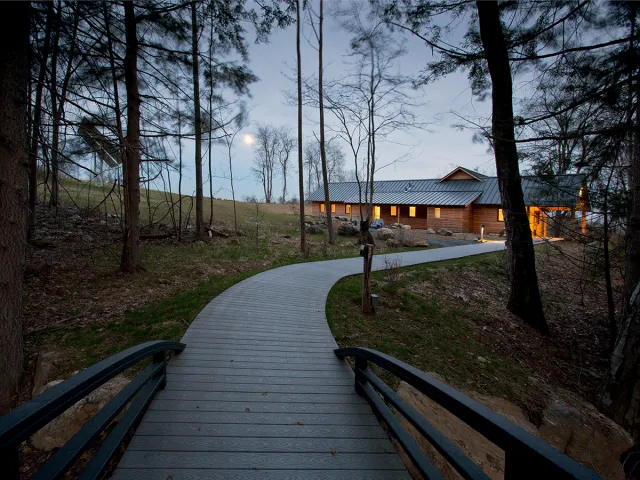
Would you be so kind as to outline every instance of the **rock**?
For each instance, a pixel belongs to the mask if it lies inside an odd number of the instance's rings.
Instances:
[[[194,243],[197,245],[205,245],[205,242],[203,240],[199,240]]]
[[[465,303],[467,303],[469,300],[467,296],[462,292],[458,292],[453,295],[455,299],[458,299]]]
[[[359,230],[356,226],[351,223],[350,223],[344,222],[346,223],[341,223],[338,227],[337,231],[339,235],[348,236],[355,236],[359,235]]]
[[[408,236],[404,237],[404,235],[401,239],[401,242],[402,246],[411,248],[416,246],[417,243],[416,239],[412,236]]]
[[[32,393],[33,398],[43,391],[43,388],[52,380],[52,376],[56,373],[55,371],[58,361],[58,353],[54,351],[49,352],[43,352],[38,355],[35,365],[33,386]]]
[[[324,232],[323,228],[318,225],[314,224],[313,224],[311,225],[310,225],[305,228],[305,232],[309,234],[320,234],[324,233]]]
[[[439,235],[448,236],[452,236],[452,231],[444,228],[440,228],[437,232]]]
[[[63,445],[91,418],[119,392],[128,384],[129,380],[122,376],[117,376],[112,379],[76,403],[33,435],[30,441],[35,448],[46,451],[50,451]],[[64,380],[54,380],[45,385],[43,392],[62,382]]]
[[[238,238],[231,238],[229,242],[230,243],[234,245],[240,245],[241,242],[240,241]]]
[[[397,248],[401,246],[401,242],[398,240],[394,238],[391,238],[386,240],[386,246],[390,248]]]
[[[389,225],[389,228],[394,229],[401,229],[403,225],[404,224],[398,223],[391,223],[393,224]]]
[[[419,240],[415,241],[415,245],[413,246],[420,248],[426,248],[430,247],[430,243],[425,239],[423,240]]]
[[[431,228],[428,228],[426,231],[427,234],[433,234],[437,233]]]
[[[557,399],[553,399],[543,412],[543,424],[538,428],[539,436],[548,443],[581,463],[590,467],[603,477],[607,479],[624,479],[625,475],[620,460],[620,455],[632,446],[632,440],[626,431],[609,419],[598,412],[591,406],[581,407],[582,412]]]
[[[403,230],[410,230],[411,228],[411,226],[409,225],[402,225],[401,228]]]
[[[172,283],[168,280],[163,278],[159,278],[161,279],[158,279],[158,283],[162,285],[169,285]]]
[[[394,232],[391,229],[387,228],[379,228],[376,232],[376,238],[379,240],[386,240],[394,238],[395,236]]]
[[[475,392],[463,391],[462,392],[531,434],[539,437],[554,447],[595,471],[604,478],[624,480],[625,476],[619,459],[621,453],[630,448],[633,443],[627,432],[612,421],[599,413],[593,406],[582,403],[579,410],[558,400],[551,400],[543,413],[542,425],[537,428],[528,419],[519,407],[502,398],[481,395]],[[504,475],[504,451],[499,448],[439,405],[403,381],[398,388],[399,395],[412,405],[442,433],[464,452],[492,479],[502,479]],[[401,419],[403,424],[446,479],[460,478],[452,468],[435,450],[402,416]],[[484,364],[489,361],[483,357],[477,357],[477,361]],[[444,381],[436,375],[430,374],[439,380]],[[417,473],[411,468],[410,473]]]

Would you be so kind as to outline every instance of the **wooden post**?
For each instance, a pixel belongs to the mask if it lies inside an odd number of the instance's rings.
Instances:
[[[587,220],[586,211],[584,207],[583,206],[582,212],[581,227],[581,231],[582,235],[586,235],[587,225]]]
[[[547,223],[548,219],[547,218],[548,213],[545,209],[545,211],[541,211],[542,217],[542,224],[543,222],[542,231],[542,236],[543,238],[547,238]]]
[[[397,212],[397,223],[400,223],[400,205],[398,205],[396,206]]]
[[[362,302],[362,309],[363,313],[372,313],[371,296],[371,278],[372,258],[374,247],[372,244],[361,245],[361,255],[364,261],[363,266],[363,279]]]
[[[574,233],[575,231],[575,208],[571,208],[570,213],[570,228],[569,226],[570,233]]]

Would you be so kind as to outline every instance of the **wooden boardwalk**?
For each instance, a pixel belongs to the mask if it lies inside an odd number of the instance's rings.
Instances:
[[[118,480],[269,479],[408,479],[408,474],[386,435],[365,401],[355,394],[353,373],[349,365],[333,356],[337,345],[328,327],[325,315],[326,298],[333,284],[342,277],[361,272],[363,259],[355,258],[291,265],[264,272],[237,284],[211,301],[189,327],[183,339],[187,346],[183,353],[169,362],[167,388],[157,394],[121,460],[113,477]],[[505,249],[503,243],[481,244],[395,254],[404,266],[472,255]],[[374,258],[374,269],[385,268],[381,255]]]

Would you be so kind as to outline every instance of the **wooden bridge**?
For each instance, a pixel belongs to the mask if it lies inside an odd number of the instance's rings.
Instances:
[[[268,479],[407,479],[409,475],[389,439],[389,433],[397,438],[425,478],[440,478],[430,463],[410,438],[380,397],[408,418],[466,478],[488,478],[465,455],[433,429],[366,368],[367,359],[387,369],[427,393],[435,389],[448,399],[452,411],[497,443],[517,449],[506,472],[520,472],[512,478],[529,478],[514,459],[540,464],[536,474],[556,472],[559,464],[567,475],[553,478],[599,478],[595,474],[457,392],[395,359],[362,349],[344,349],[339,355],[356,357],[356,372],[333,352],[338,347],[325,320],[325,303],[330,289],[341,277],[362,272],[362,259],[356,258],[292,265],[267,271],[239,283],[214,299],[196,318],[181,340],[185,346],[165,345],[145,352],[155,358],[139,387],[131,387],[109,414],[95,416],[88,432],[79,431],[80,441],[54,455],[40,472],[42,478],[57,478],[80,455],[89,437],[94,438],[132,397],[133,403],[85,470],[83,479],[100,475],[130,429],[140,423],[112,477],[117,480]],[[0,449],[5,460],[11,461],[16,443],[55,417],[57,403],[72,404],[103,371],[110,371],[108,379],[135,361],[120,360],[100,363],[71,378],[67,390],[54,392],[27,411],[22,406],[0,419]],[[503,243],[489,243],[396,254],[404,266],[502,250]],[[159,368],[164,369],[164,350],[184,350],[168,362],[165,376],[157,377]],[[384,258],[374,257],[373,269],[384,268]]]

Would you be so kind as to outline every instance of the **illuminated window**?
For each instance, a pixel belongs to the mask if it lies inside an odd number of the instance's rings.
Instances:
[[[397,207],[395,206],[391,206],[391,213],[389,213],[393,216],[397,215]]]
[[[346,204],[345,207],[345,212],[346,214],[350,214],[351,212],[351,206],[350,204]]]
[[[334,213],[336,212],[336,206],[335,204],[331,204],[331,212]]]
[[[440,219],[441,215],[441,209],[439,208],[435,208],[434,210],[434,214],[436,219]]]
[[[410,206],[409,209],[409,216],[412,217],[416,217],[416,207],[414,206]]]
[[[320,212],[323,213],[325,212],[325,205],[326,204],[322,203],[320,205]]]
[[[498,221],[504,221],[503,209],[498,209]]]
[[[381,215],[381,210],[380,206],[374,206],[374,220],[380,219]]]

